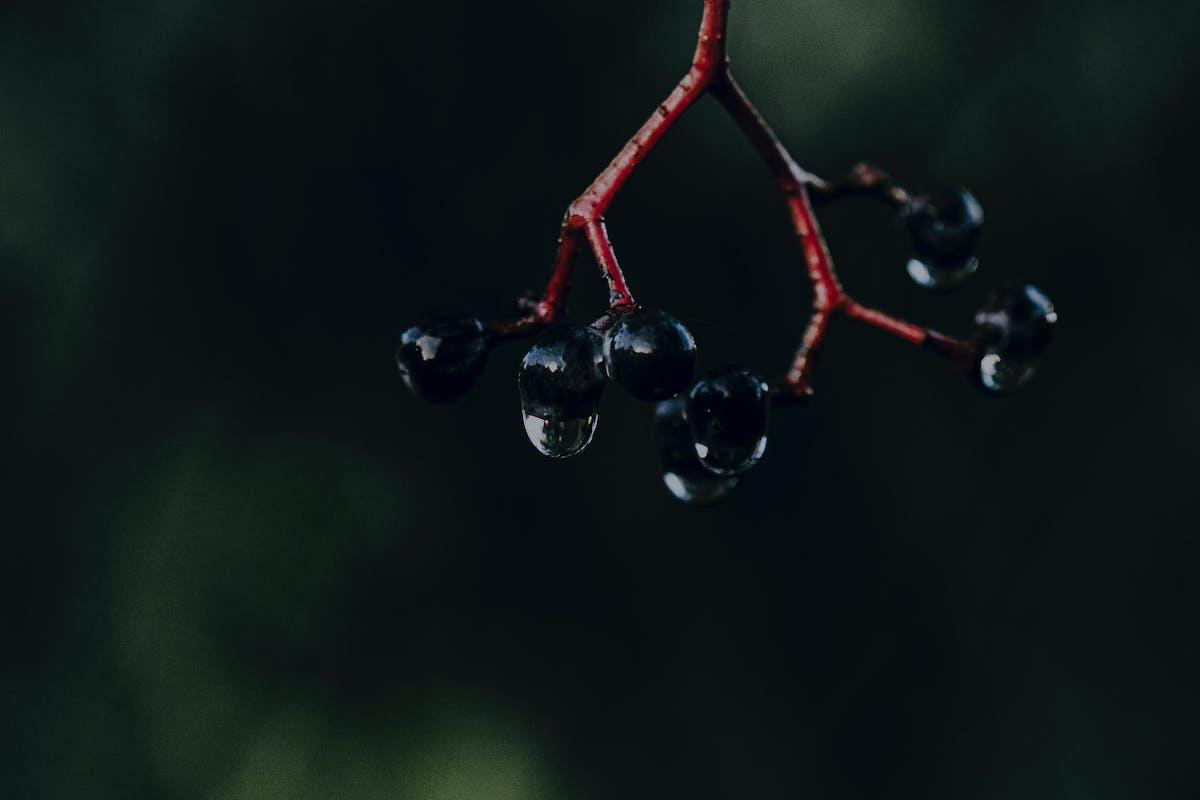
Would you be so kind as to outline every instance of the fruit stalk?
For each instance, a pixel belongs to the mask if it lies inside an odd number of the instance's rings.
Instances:
[[[605,213],[634,170],[691,105],[704,94],[717,76],[727,70],[726,33],[730,0],[706,0],[695,53],[691,67],[675,88],[584,192],[569,204],[564,220],[551,276],[543,298],[535,310],[535,317],[547,325],[563,319],[575,257],[582,239],[586,237],[613,293],[613,305],[634,305],[633,299],[603,227]]]
[[[810,394],[815,357],[834,318],[842,312],[917,345],[935,344],[931,349],[957,358],[969,349],[969,344],[857,304],[843,290],[809,198],[810,187],[822,201],[851,193],[875,195],[900,208],[908,199],[908,192],[894,185],[885,172],[861,164],[844,180],[830,184],[801,168],[742,90],[730,73],[727,46],[729,0],[706,0],[693,63],[677,86],[583,193],[569,204],[562,227],[551,275],[542,297],[526,317],[492,323],[488,330],[500,338],[533,333],[564,318],[575,258],[586,240],[610,289],[610,309],[617,311],[637,306],[606,229],[605,214],[624,185],[647,155],[695,101],[709,92],[719,101],[763,159],[783,193],[813,289],[813,311],[790,370],[775,390],[776,395],[804,399]]]
[[[655,403],[664,484],[681,501],[705,505],[723,498],[764,455],[770,406],[804,403],[812,396],[812,372],[832,322],[842,314],[945,357],[989,394],[1001,395],[1022,387],[1035,373],[1058,319],[1050,299],[1032,284],[1010,286],[993,292],[977,312],[968,340],[959,340],[858,303],[842,287],[812,205],[851,195],[873,197],[893,207],[907,227],[913,249],[906,272],[920,287],[937,290],[958,287],[979,268],[975,252],[984,216],[978,200],[964,188],[908,192],[877,167],[860,163],[839,181],[827,182],[801,168],[731,76],[726,49],[729,0],[706,0],[696,51],[689,72],[603,172],[568,206],[549,283],[540,299],[528,294],[517,303],[522,316],[486,323],[471,317],[435,319],[405,330],[395,359],[409,388],[434,403],[457,400],[478,377],[492,347],[505,339],[538,334],[523,360],[517,378],[524,426],[531,443],[544,455],[564,459],[586,450],[597,428],[602,395],[608,382],[616,382],[637,399]],[[608,235],[605,213],[631,174],[688,107],[707,92],[715,96],[762,158],[783,194],[813,292],[812,311],[789,373],[773,385],[741,366],[719,367],[693,383],[697,342],[684,324],[666,312],[637,306]],[[563,323],[575,258],[586,241],[610,289],[607,312],[590,325]]]

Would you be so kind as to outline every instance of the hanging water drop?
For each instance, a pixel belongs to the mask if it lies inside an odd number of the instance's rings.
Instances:
[[[960,261],[947,263],[913,257],[907,262],[907,272],[911,279],[918,285],[926,289],[943,290],[954,288],[962,284],[977,271],[980,262],[973,256]]]
[[[663,483],[676,499],[692,505],[710,505],[724,498],[738,483],[737,476],[720,476],[713,473],[701,464],[695,452],[695,446],[686,416],[686,397],[682,395],[659,403],[656,408],[655,423],[659,441],[659,453],[663,469]]]
[[[981,356],[978,365],[978,379],[983,388],[993,393],[1004,394],[1021,388],[1034,376],[1038,363],[1003,356],[1000,352],[990,351]]]
[[[736,487],[738,481],[737,477],[723,477],[711,474],[688,476],[675,472],[668,471],[663,474],[663,483],[675,498],[687,504],[701,506],[714,504],[723,498]]]
[[[761,378],[741,367],[726,367],[712,372],[692,386],[686,399],[686,415],[691,433],[696,457],[705,468],[718,475],[737,475],[755,466],[764,454],[767,443],[768,403],[768,386]]]
[[[545,456],[564,458],[581,453],[590,443],[597,424],[599,402],[608,379],[604,365],[602,336],[588,326],[564,325],[546,331],[536,339],[524,358],[518,376],[518,384],[525,430],[532,444]]]
[[[992,292],[976,314],[972,337],[980,354],[972,374],[979,386],[992,394],[1004,394],[1020,388],[1032,378],[1039,362],[1051,341],[1058,317],[1053,304],[1045,294],[1032,285],[1013,285]]]
[[[598,413],[583,418],[554,420],[548,419],[522,412],[524,427],[528,437],[536,449],[544,455],[554,458],[566,458],[582,452],[591,442],[598,423]]]

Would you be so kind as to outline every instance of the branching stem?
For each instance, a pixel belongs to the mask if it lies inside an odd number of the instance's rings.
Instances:
[[[841,313],[962,363],[972,345],[856,303],[842,288],[813,209],[810,193],[820,202],[851,194],[874,196],[898,208],[908,201],[908,193],[877,168],[861,163],[840,181],[829,183],[801,169],[730,74],[727,47],[729,0],[706,0],[693,63],[681,81],[594,181],[568,208],[564,219],[551,276],[542,297],[525,316],[491,324],[492,334],[500,338],[525,335],[564,318],[574,263],[582,242],[587,241],[610,289],[610,310],[616,312],[636,305],[606,230],[605,214],[618,193],[640,163],[693,103],[710,92],[723,106],[765,162],[783,194],[804,256],[806,271],[813,288],[813,310],[791,368],[781,384],[772,387],[776,399],[802,401],[811,394],[811,380],[816,357],[833,320]]]

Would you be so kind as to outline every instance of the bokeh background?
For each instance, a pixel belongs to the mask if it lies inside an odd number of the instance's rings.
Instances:
[[[405,392],[391,362],[398,330],[431,312],[498,314],[545,279],[562,210],[682,75],[692,51],[700,0],[567,3],[167,0],[8,0],[0,10],[0,363],[3,688],[0,795],[9,798],[962,798],[1195,798],[1200,796],[1196,484],[1200,421],[1195,325],[1200,4],[1077,0],[1024,4],[928,0],[746,0],[735,5],[731,34],[735,73],[804,165],[827,176],[869,158],[911,185],[965,183],[988,211],[978,278],[953,295],[927,295],[907,281],[905,236],[888,210],[859,199],[821,213],[845,282],[863,301],[960,333],[988,285],[1032,279],[1057,301],[1062,325],[1043,371],[1021,396],[990,401],[933,357],[848,322],[833,331],[810,409],[775,415],[767,458],[727,504],[704,511],[678,506],[660,485],[647,408],[612,389],[592,449],[566,464],[541,459],[523,438],[514,381],[522,344],[496,351],[478,389],[455,407],[426,407]],[[809,299],[783,209],[764,170],[713,101],[703,101],[653,154],[608,216],[614,241],[639,300],[678,313],[696,332],[704,368],[734,361],[771,375],[783,369],[803,327]],[[601,283],[582,262],[572,308],[585,319],[602,309]]]

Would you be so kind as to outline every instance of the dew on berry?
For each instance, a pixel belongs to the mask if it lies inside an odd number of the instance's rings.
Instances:
[[[978,269],[978,261],[974,255],[984,217],[981,206],[968,190],[960,188],[931,190],[913,195],[908,201],[902,212],[908,227],[915,255],[908,263],[907,272],[917,284],[926,288],[947,289],[961,284]]]
[[[604,339],[604,355],[610,377],[619,383],[633,396],[644,401],[658,401],[674,396],[686,389],[692,380],[696,357],[696,343],[691,333],[681,322],[664,312],[639,308],[620,317],[611,327]]]
[[[979,260],[972,256],[961,261],[950,264],[929,260],[928,261],[913,257],[907,262],[907,271],[911,279],[920,286],[927,289],[943,290],[954,288],[962,284],[978,270]]]
[[[695,450],[691,432],[686,416],[686,396],[681,395],[659,403],[655,411],[655,426],[658,437],[659,453],[663,469],[662,482],[677,500],[693,505],[710,505],[724,498],[736,485],[739,479],[735,476],[725,476],[714,474],[700,463]]]
[[[483,324],[479,319],[461,317],[448,317],[431,320],[411,327],[402,333],[395,357],[397,366],[405,382],[414,393],[430,402],[445,403],[459,399],[475,384],[487,360],[488,344]]]
[[[589,327],[574,325],[561,325],[543,332],[534,342],[522,361],[518,381],[525,430],[535,448],[550,457],[568,457],[583,451],[590,442],[598,421],[599,402],[608,379],[604,367],[602,335]]]
[[[753,467],[762,457],[767,444],[768,386],[760,377],[741,367],[724,367],[710,373],[691,387],[687,396],[686,413],[697,457],[703,466],[718,475],[737,475]]]
[[[556,420],[546,419],[522,412],[525,431],[530,441],[539,452],[546,456],[554,458],[566,458],[580,453],[590,444],[598,423],[599,415],[595,414],[583,418]]]
[[[1027,383],[1036,371],[1036,364],[1007,359],[997,352],[988,351],[982,355],[977,366],[978,373],[977,378],[981,386],[992,393],[1003,394],[1019,388]]]
[[[689,505],[702,506],[712,505],[723,499],[736,487],[738,480],[737,476],[727,477],[718,476],[711,473],[705,476],[689,477],[684,473],[667,471],[663,473],[663,483],[675,498]]]
[[[1040,358],[1049,346],[1058,317],[1052,303],[1044,293],[1032,285],[1015,285],[992,292],[976,315],[972,336],[980,355],[972,376],[983,389],[996,394],[1003,394],[1024,386],[1035,374]]]

